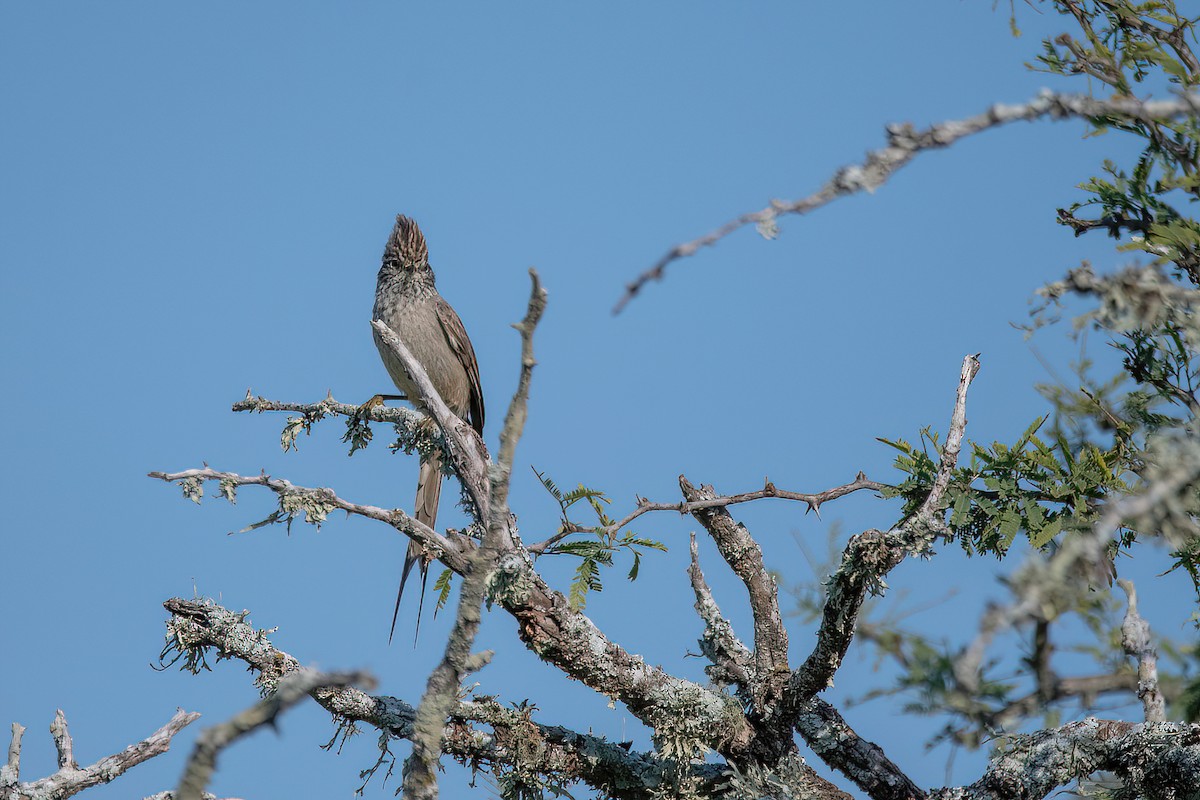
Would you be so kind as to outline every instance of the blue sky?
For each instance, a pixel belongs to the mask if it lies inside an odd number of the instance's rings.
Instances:
[[[623,285],[668,249],[772,198],[801,196],[881,142],[884,123],[959,118],[1056,84],[1022,67],[1059,20],[1018,3],[1023,38],[1010,35],[1005,4],[963,0],[898,4],[404,4],[398,3],[6,4],[0,8],[0,80],[5,116],[0,182],[0,325],[4,370],[1,477],[5,514],[0,721],[26,724],[26,778],[50,772],[54,754],[45,730],[58,706],[69,715],[81,760],[92,761],[150,733],[179,706],[204,713],[172,751],[89,797],[138,797],[173,786],[195,733],[256,699],[248,676],[234,663],[199,676],[150,670],[163,640],[163,599],[198,592],[240,609],[307,665],[373,670],[385,691],[415,703],[443,644],[450,616],[424,620],[419,648],[386,639],[403,540],[359,519],[225,536],[270,511],[270,497],[243,489],[236,507],[211,499],[198,508],[144,473],[200,466],[276,475],[385,507],[410,504],[417,463],[377,445],[348,459],[334,420],[285,455],[277,444],[284,417],[231,415],[246,388],[275,399],[361,401],[390,387],[367,328],[379,257],[394,214],[409,213],[425,228],[440,289],[462,316],[479,356],[493,444],[517,377],[519,341],[509,326],[524,313],[529,265],[540,269],[551,303],[535,342],[539,364],[511,502],[528,541],[554,531],[556,507],[527,468],[608,491],[620,513],[639,495],[673,502],[679,473],[729,492],[756,489],[767,475],[781,487],[811,492],[848,481],[860,468],[879,481],[895,477],[878,436],[913,437],[924,424],[945,429],[962,355],[981,351],[984,368],[971,393],[968,435],[985,441],[1014,436],[1046,408],[1030,385],[1049,377],[1017,330],[1032,290],[1088,257],[1102,267],[1119,262],[1103,239],[1075,239],[1053,219],[1102,159],[1131,152],[1114,136],[1082,141],[1080,123],[1042,123],[997,130],[920,158],[875,195],[846,199],[807,218],[782,220],[782,238],[768,243],[748,230],[674,267],[618,317],[609,312]],[[634,529],[671,547],[647,558],[634,585],[614,569],[588,612],[616,640],[680,675],[702,678],[686,576],[687,519],[645,516]],[[315,705],[224,754],[213,791],[238,797],[347,796],[375,757],[375,735],[358,736],[338,756],[316,749],[333,731]],[[476,679],[482,692],[537,703],[539,720],[647,743],[645,733],[623,709],[562,678],[517,645],[511,619],[489,613],[479,642],[499,655]],[[822,522],[781,501],[738,510],[786,583],[813,580],[795,536],[821,551],[831,524],[847,533],[893,522],[896,504],[860,496],[826,507]],[[890,583],[913,603],[961,586],[960,601],[916,615],[909,623],[964,636],[992,587],[995,565],[949,553],[900,566]],[[945,783],[947,750],[923,751],[936,721],[904,719],[886,700],[848,710],[850,720],[925,786]],[[748,631],[744,594],[705,542],[701,561],[729,616]],[[1166,612],[1183,584],[1172,577],[1143,590],[1154,621],[1176,635],[1182,620]],[[832,700],[887,682],[853,651]],[[1079,346],[1053,330],[1033,343],[1062,372]],[[971,780],[981,757],[960,753],[950,780]],[[812,633],[793,620],[793,659],[806,656]],[[448,769],[444,797],[469,795],[463,772]],[[565,589],[571,564],[547,563],[549,578]],[[410,630],[415,608],[405,604],[399,629]]]

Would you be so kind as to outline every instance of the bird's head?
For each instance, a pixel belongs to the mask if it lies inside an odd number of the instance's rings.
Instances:
[[[383,258],[383,265],[404,270],[413,270],[428,265],[428,251],[424,236],[415,221],[405,215],[398,215],[392,232],[388,239]]]

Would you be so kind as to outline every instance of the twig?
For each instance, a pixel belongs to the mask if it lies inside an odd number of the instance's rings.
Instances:
[[[279,715],[305,698],[318,687],[343,687],[353,684],[373,686],[375,681],[368,673],[324,673],[313,670],[297,670],[282,678],[270,695],[227,721],[206,729],[199,736],[179,784],[173,794],[173,800],[202,800],[204,791],[214,772],[218,754],[239,739],[265,725],[276,726]]]
[[[185,492],[194,491],[204,482],[216,481],[225,486],[237,487],[251,485],[263,486],[271,490],[282,500],[287,497],[313,500],[316,509],[324,508],[341,510],[349,514],[377,520],[416,540],[453,570],[462,573],[474,545],[464,537],[453,541],[399,509],[389,509],[350,502],[336,495],[332,489],[297,486],[286,480],[273,478],[265,473],[257,476],[246,476],[205,467],[170,473],[156,471],[148,473],[149,477],[172,483],[178,483],[185,488]],[[298,504],[295,510],[308,510],[305,504]],[[318,523],[324,520],[310,517],[310,521]],[[187,495],[198,499],[198,495]]]
[[[235,412],[253,412],[284,411],[320,416],[331,414],[347,417],[353,417],[382,423],[409,424],[425,419],[425,415],[415,410],[405,407],[390,407],[379,405],[368,407],[353,405],[336,401],[330,392],[324,400],[313,403],[299,403],[269,400],[260,396],[253,396],[252,391],[247,389],[246,398],[233,404],[231,410]]]
[[[803,493],[779,489],[769,480],[765,481],[764,489],[727,496],[715,496],[710,499],[672,503],[653,502],[640,498],[636,509],[614,524],[600,529],[602,533],[611,534],[616,533],[644,514],[659,511],[671,511],[683,515],[706,509],[722,507],[769,498],[775,498],[803,502],[818,516],[821,504],[861,490],[883,491],[892,487],[869,479],[860,471],[853,482],[816,493]],[[535,554],[541,554],[572,533],[592,532],[592,529],[581,526],[570,526],[569,528],[541,542],[531,545],[526,549]]]
[[[887,146],[870,152],[862,163],[843,167],[815,193],[794,201],[772,201],[766,208],[739,216],[705,235],[672,248],[650,268],[629,283],[612,311],[618,314],[649,282],[662,280],[669,264],[714,244],[742,227],[753,224],[773,238],[778,217],[787,214],[807,214],[838,199],[863,192],[873,192],[922,151],[946,148],[961,139],[1012,122],[1031,121],[1045,117],[1055,120],[1071,118],[1091,119],[1115,116],[1150,123],[1195,114],[1200,107],[1200,95],[1188,94],[1166,100],[1144,101],[1128,97],[1097,98],[1084,95],[1058,94],[1045,90],[1030,101],[1017,105],[996,104],[983,113],[962,120],[942,122],[919,131],[908,123],[887,125]]]
[[[1127,611],[1121,627],[1121,644],[1126,653],[1136,661],[1138,672],[1137,694],[1143,705],[1146,723],[1162,722],[1166,719],[1164,698],[1159,688],[1157,665],[1157,652],[1152,640],[1149,623],[1138,614],[1136,590],[1131,580],[1119,579],[1118,583],[1128,598]]]

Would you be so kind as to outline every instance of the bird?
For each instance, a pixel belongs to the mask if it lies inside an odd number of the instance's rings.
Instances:
[[[424,235],[414,220],[402,214],[397,216],[383,254],[378,276],[372,318],[390,328],[403,342],[425,371],[443,401],[454,414],[467,421],[482,436],[485,414],[478,363],[471,341],[460,318],[437,290]],[[435,527],[443,475],[440,452],[432,452],[421,457],[413,517],[431,528]],[[400,580],[389,638],[393,638],[401,600],[411,570],[419,561],[422,584],[417,623],[418,633],[428,570],[423,549],[415,540],[410,540]],[[416,388],[400,361],[395,358],[376,332],[374,338],[386,371],[405,398],[422,410]]]

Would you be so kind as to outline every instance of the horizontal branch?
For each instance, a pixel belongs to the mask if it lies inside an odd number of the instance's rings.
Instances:
[[[324,399],[314,403],[299,403],[269,400],[260,396],[253,396],[249,388],[244,399],[233,404],[231,410],[235,412],[292,412],[299,413],[319,419],[329,414],[351,418],[355,418],[384,423],[412,425],[426,419],[425,415],[416,410],[401,406],[389,407],[381,405],[361,406],[344,403],[335,400],[331,393]]]
[[[737,700],[691,681],[674,677],[610,640],[587,616],[572,607],[564,595],[548,586],[523,553],[511,552],[500,559],[499,574],[490,587],[492,600],[516,618],[520,639],[541,658],[601,694],[622,701],[637,718],[655,730],[669,730],[681,708],[686,709],[697,743],[727,755],[745,747],[750,739],[749,726]],[[315,523],[334,509],[381,521],[421,542],[455,573],[462,576],[475,545],[462,536],[451,541],[402,512],[357,504],[339,498],[331,489],[311,489],[264,475],[247,477],[206,468],[175,473],[150,473],[151,477],[182,484],[185,496],[197,499],[203,481],[226,481],[228,486],[261,485],[281,496],[281,508],[305,511]]]
[[[1113,117],[1150,123],[1196,114],[1200,107],[1200,95],[1185,95],[1165,100],[1145,101],[1129,97],[1096,98],[1084,95],[1059,94],[1044,90],[1028,102],[1016,105],[996,104],[980,114],[964,119],[939,123],[920,130],[907,123],[887,125],[887,146],[868,153],[864,161],[841,168],[815,193],[794,201],[772,201],[766,208],[739,216],[705,235],[673,247],[650,268],[630,282],[614,308],[617,314],[650,282],[662,280],[669,264],[714,244],[743,227],[754,224],[771,239],[776,233],[776,219],[787,214],[805,215],[841,198],[864,192],[874,192],[917,155],[925,151],[945,148],[962,139],[1009,123],[1047,118],[1057,120],[1072,118],[1095,120]]]
[[[460,537],[453,541],[399,509],[389,509],[350,502],[338,496],[332,489],[297,486],[286,480],[273,478],[264,473],[257,476],[246,476],[205,467],[172,473],[155,471],[148,473],[149,477],[180,485],[185,496],[198,502],[203,493],[203,482],[219,482],[221,495],[232,501],[236,498],[236,488],[243,486],[262,486],[277,494],[280,504],[279,516],[269,517],[265,522],[281,521],[291,514],[301,511],[305,513],[307,521],[315,525],[323,523],[328,513],[337,510],[382,522],[417,541],[455,571],[461,572],[475,546],[468,540]]]
[[[614,797],[647,800],[656,789],[666,785],[676,765],[670,760],[631,750],[600,737],[536,723],[525,714],[491,700],[457,701],[443,732],[442,750],[462,762],[500,769],[518,767],[568,780],[579,780]],[[283,677],[301,670],[297,658],[273,646],[265,631],[257,630],[246,622],[246,613],[235,613],[211,602],[173,598],[163,605],[172,615],[167,624],[169,647],[197,670],[207,648],[214,648],[222,657],[240,660],[258,673],[256,684],[265,690],[272,691]],[[374,696],[353,687],[317,687],[309,694],[340,723],[366,723],[395,738],[412,739],[416,711],[412,705],[391,696]],[[708,782],[716,779],[722,769],[716,764],[694,764],[689,767],[692,777]],[[478,726],[490,727],[490,734]]]
[[[824,503],[861,490],[885,491],[891,486],[870,480],[860,471],[854,481],[818,493],[805,493],[779,489],[767,479],[763,489],[726,496],[716,496],[707,499],[671,503],[653,502],[639,497],[637,508],[612,525],[600,529],[603,533],[614,534],[644,514],[659,511],[671,511],[685,516],[703,510],[722,507],[769,498],[774,498],[802,502],[819,517],[820,506]],[[568,525],[568,529],[544,541],[531,545],[526,549],[535,554],[541,554],[568,535],[575,533],[591,532],[596,529]]]

